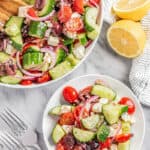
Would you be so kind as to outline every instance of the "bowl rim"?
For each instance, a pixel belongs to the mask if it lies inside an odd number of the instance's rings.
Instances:
[[[80,67],[81,63],[82,65],[83,63],[90,55],[92,53],[95,46],[101,33],[103,23],[104,17],[104,9],[103,9],[104,7],[103,0],[101,0],[100,5],[100,10],[101,8],[99,23],[100,27],[99,30],[99,34],[96,39],[92,42],[91,47],[87,48],[88,50],[86,54],[82,60],[80,60],[80,61],[72,70],[60,77],[54,80],[51,80],[47,82],[39,84],[35,84],[28,86],[24,86],[17,84],[11,84],[1,83],[0,81],[0,86],[3,87],[15,89],[29,89],[42,87],[54,84],[58,82],[68,76],[72,73],[79,67]]]
[[[133,92],[126,84],[119,80],[108,75],[102,74],[98,74],[99,73],[95,74],[88,74],[80,76],[77,77],[66,82],[57,88],[54,93],[53,93],[49,99],[48,103],[46,105],[43,113],[42,124],[42,130],[44,142],[48,150],[48,148],[49,142],[48,144],[47,139],[45,135],[44,134],[44,127],[45,121],[44,123],[45,117],[47,114],[47,110],[48,106],[51,102],[51,99],[53,96],[57,91],[57,90],[61,89],[66,85],[71,82],[78,80],[81,78],[91,77],[94,76],[92,77],[103,78],[101,77],[107,78],[111,80],[113,80],[117,82],[121,85],[123,86],[132,93],[133,97],[135,97],[135,100],[133,101],[136,101],[138,105],[139,109],[139,110],[141,113],[143,121],[143,131],[141,139],[141,144],[140,142],[139,150],[141,149],[143,144],[145,135],[146,127],[145,118],[143,110],[142,105],[141,105],[139,100]]]

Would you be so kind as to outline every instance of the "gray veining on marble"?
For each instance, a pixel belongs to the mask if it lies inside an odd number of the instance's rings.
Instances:
[[[50,97],[53,93],[60,85],[69,80],[78,76],[91,73],[97,73],[106,74],[118,79],[122,81],[129,86],[129,84],[128,77],[131,65],[131,60],[126,59],[119,56],[112,51],[107,44],[105,34],[108,27],[109,26],[105,23],[103,26],[103,30],[99,39],[92,53],[85,62],[70,75],[63,80],[53,85],[40,88],[22,90],[10,89],[8,88],[0,87],[0,108],[4,108],[6,106],[11,107],[9,108],[13,109],[20,114],[35,128],[36,128],[39,134],[39,141],[42,148],[42,150],[46,150],[46,148],[43,142],[42,136],[42,132],[41,128],[42,124],[42,115],[45,107]],[[143,106],[146,119],[146,134],[142,150],[149,150],[150,148],[150,141],[149,143],[150,135],[150,127],[149,129],[150,123],[150,109],[147,107]]]

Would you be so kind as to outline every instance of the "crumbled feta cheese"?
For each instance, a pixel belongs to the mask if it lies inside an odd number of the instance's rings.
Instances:
[[[63,125],[62,127],[66,134],[68,134],[68,133],[72,132],[73,126],[69,125]]]
[[[51,55],[49,53],[45,53],[44,58],[44,62],[49,63],[51,63]]]
[[[110,127],[110,130],[109,137],[113,137],[115,135],[116,131],[117,130],[112,127]]]
[[[77,35],[77,33],[76,32],[64,31],[64,33],[67,37],[72,39],[76,39]]]
[[[94,104],[92,108],[92,111],[98,113],[102,112],[102,105],[99,101],[98,103]]]
[[[118,150],[118,148],[116,144],[112,144],[110,147],[110,150]]]
[[[53,26],[53,24],[49,21],[45,21],[45,22],[49,28],[52,28]]]
[[[91,104],[89,103],[87,104],[86,104],[85,108],[88,110],[90,110],[91,106]]]
[[[82,16],[78,13],[76,12],[74,12],[71,17],[72,18],[77,18]]]
[[[71,106],[63,105],[62,104],[61,110],[61,114],[68,112],[71,112],[71,108],[72,110]]]
[[[124,120],[126,122],[130,122],[132,124],[136,123],[135,122],[135,118],[127,113],[126,111],[125,113],[123,113],[121,117],[123,121]]]
[[[78,44],[77,43],[73,49],[73,54],[74,54],[76,58],[81,59],[85,56],[85,47],[82,45]]]
[[[26,17],[27,12],[29,8],[34,7],[31,5],[29,6],[25,6],[19,7],[18,14],[19,17]]]
[[[57,46],[59,43],[59,38],[58,37],[50,36],[48,39],[48,44],[52,46]]]
[[[51,32],[51,31],[50,27],[47,31],[46,29],[45,36],[45,37],[49,37]]]
[[[15,51],[16,53],[16,51],[11,44],[7,43],[7,48],[6,46],[5,52],[10,55],[14,53]]]
[[[101,104],[106,104],[110,101],[109,100],[105,98],[101,98],[100,101]]]

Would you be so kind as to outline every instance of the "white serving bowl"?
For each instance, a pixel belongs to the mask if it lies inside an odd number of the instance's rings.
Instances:
[[[65,103],[62,96],[62,91],[65,86],[69,85],[74,87],[78,90],[82,89],[87,86],[92,85],[95,81],[96,79],[100,79],[107,83],[112,89],[116,91],[118,95],[122,97],[125,96],[129,97],[133,99],[136,107],[136,111],[134,115],[136,121],[134,125],[132,127],[132,132],[134,135],[134,136],[131,141],[131,143],[130,150],[141,150],[145,132],[145,123],[144,116],[141,105],[140,105],[139,101],[133,93],[126,85],[119,81],[108,76],[102,75],[96,75],[92,74],[94,75],[87,75],[76,78],[72,80],[71,80],[63,85],[58,89],[56,91],[50,99],[49,103],[48,103],[46,108],[44,112],[43,119],[43,132],[44,140],[48,149],[49,150],[55,150],[55,146],[57,146],[52,143],[51,135],[53,128],[55,125],[57,120],[55,120],[55,117],[52,117],[48,115],[49,110],[54,107],[61,104]]]
[[[79,64],[75,66],[71,71],[60,77],[58,79],[52,80],[48,82],[40,84],[35,84],[27,86],[23,86],[18,84],[17,85],[5,84],[0,82],[0,86],[8,87],[11,88],[24,89],[33,88],[40,87],[53,84],[54,83],[55,83],[60,80],[64,78],[70,74],[84,62],[91,53],[99,37],[99,35],[86,50],[86,54],[82,60],[78,63]],[[101,0],[101,3],[99,9],[100,7],[100,11],[99,14],[98,19],[97,21],[100,26],[99,30],[101,31],[102,26],[103,22],[103,1]],[[100,32],[99,33],[100,35]]]

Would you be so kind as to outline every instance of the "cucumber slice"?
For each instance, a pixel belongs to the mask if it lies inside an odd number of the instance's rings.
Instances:
[[[100,116],[98,115],[92,115],[92,116],[85,118],[81,120],[83,127],[90,130],[90,129],[94,129],[96,127],[100,120]]]
[[[22,80],[19,78],[17,78],[13,76],[2,76],[4,77],[0,77],[0,81],[7,84],[17,84]],[[18,70],[16,73],[16,75],[22,77],[23,76],[21,72]]]
[[[119,143],[118,146],[118,150],[130,150],[130,141],[128,141],[124,143]]]
[[[16,16],[11,16],[10,18],[5,25],[5,31],[7,34],[7,35],[11,36],[15,36],[21,33],[21,27],[23,23],[24,18]]]
[[[91,131],[88,131],[77,128],[73,128],[73,134],[76,139],[77,140],[81,142],[87,142],[92,141],[95,137],[95,133]]]
[[[3,63],[8,61],[11,57],[7,54],[3,52],[0,52],[0,63]]]
[[[108,136],[110,132],[110,128],[106,125],[102,124],[104,125],[100,126],[100,128],[98,130],[97,134],[97,138],[100,142],[104,142]]]
[[[110,100],[114,100],[116,96],[116,93],[111,89],[102,85],[94,85],[92,90],[91,93],[92,95],[96,95],[102,98],[106,98]]]
[[[40,11],[39,11],[38,15],[41,16],[45,16],[49,14],[53,9],[54,11],[55,3],[56,3],[55,0],[46,0],[46,2],[44,8]]]
[[[62,106],[57,106],[51,109],[49,113],[51,116],[51,114],[54,115],[60,115],[64,113],[71,112],[73,110],[73,106],[69,105],[60,105]]]
[[[26,53],[31,52],[40,52],[40,50],[38,46],[31,46],[27,49]]]
[[[37,21],[32,21],[29,28],[29,35],[37,38],[43,38],[47,29],[47,25],[43,22]]]
[[[72,54],[69,54],[66,58],[66,60],[70,62],[73,67],[77,65],[80,61],[79,59],[75,58],[76,57]]]
[[[78,38],[79,40],[82,45],[86,45],[87,41],[86,34],[84,33],[80,33],[82,34],[78,34]]]
[[[98,10],[99,12],[98,8],[94,7],[88,7],[86,8],[85,17],[85,24],[86,30],[91,32],[92,31],[95,29],[97,17],[98,15]]]
[[[9,38],[12,40],[12,46],[18,50],[22,50],[23,44],[22,36],[23,35],[19,34],[17,36]]]
[[[55,67],[49,71],[49,73],[52,78],[52,79],[56,79],[62,76],[67,73],[71,70],[72,70],[72,67],[69,61],[68,62],[67,60],[59,64]]]
[[[65,134],[64,130],[62,128],[58,123],[53,130],[52,135],[53,142],[56,144],[57,143],[62,139]]]
[[[121,116],[120,111],[120,106],[116,104],[110,104],[112,103],[103,105],[102,110],[103,113],[105,118],[109,124],[113,124],[118,122],[119,120],[120,114]]]
[[[66,52],[62,49],[58,49],[56,52],[56,64],[60,64],[65,58],[66,56]]]
[[[126,122],[122,121],[122,132],[123,134],[127,134],[130,133],[131,130],[131,126],[129,122]]]
[[[63,41],[64,45],[67,45],[65,46],[72,44],[74,40],[66,37],[66,39],[65,37]]]
[[[92,40],[95,40],[99,34],[100,30],[98,29],[101,28],[97,25],[95,25],[95,29],[92,31],[88,31],[87,33],[87,37]]]

